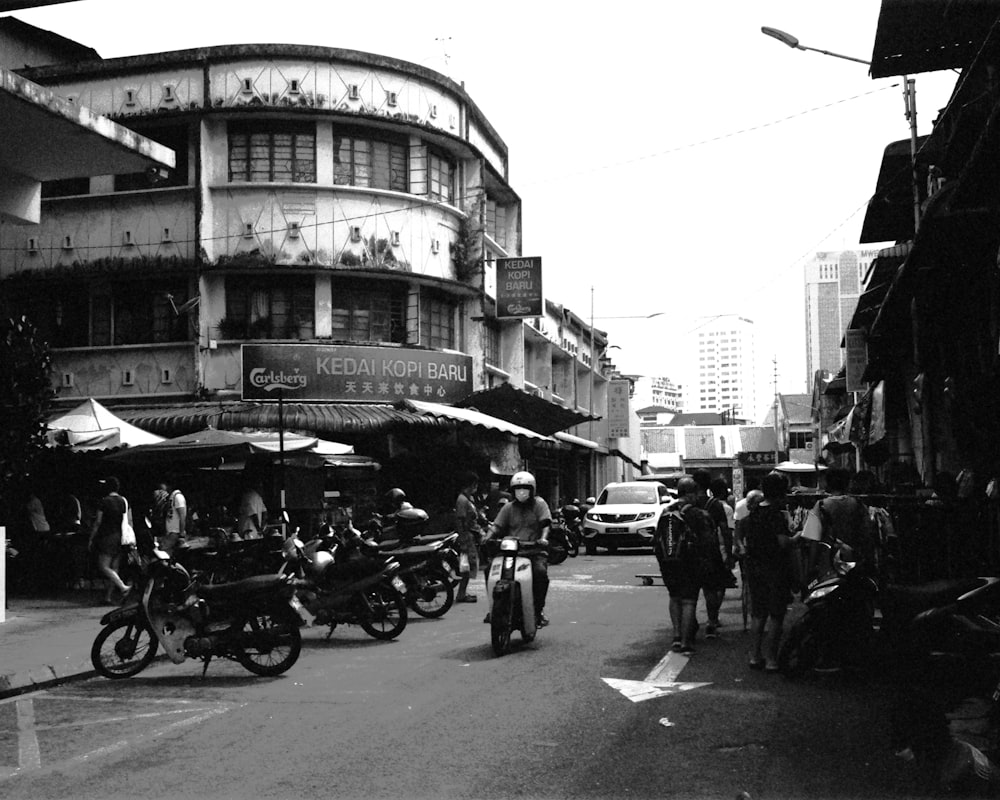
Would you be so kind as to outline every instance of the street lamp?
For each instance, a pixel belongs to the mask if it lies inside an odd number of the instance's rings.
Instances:
[[[820,49],[803,46],[795,36],[775,28],[762,26],[761,32],[768,36],[774,38],[793,49],[818,52],[822,54],[869,65],[871,62],[864,60]]]
[[[917,120],[915,80],[904,75],[904,89],[903,93],[905,108],[905,118],[909,121],[911,152],[911,180],[913,196],[914,226],[914,237],[919,227],[920,219],[920,206],[919,177],[917,171]],[[760,31],[766,35],[777,40],[794,49],[817,52],[826,55],[863,64],[870,66],[871,62],[845,55],[802,45],[796,37],[786,32],[772,27],[762,26]]]

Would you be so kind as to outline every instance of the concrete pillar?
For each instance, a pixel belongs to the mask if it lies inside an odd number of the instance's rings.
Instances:
[[[4,552],[3,557],[0,561],[0,623],[5,622],[6,610],[6,588],[5,579],[6,557],[6,528],[0,525],[0,541],[4,542]]]

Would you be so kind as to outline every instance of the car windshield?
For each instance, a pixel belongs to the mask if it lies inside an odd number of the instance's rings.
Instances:
[[[598,501],[598,505],[633,504],[655,504],[659,501],[656,486],[618,486],[607,488]]]

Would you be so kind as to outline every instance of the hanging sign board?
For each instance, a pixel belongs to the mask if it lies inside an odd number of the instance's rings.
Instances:
[[[626,438],[630,435],[629,416],[629,394],[630,382],[626,380],[610,380],[607,388],[608,396],[607,403],[608,413],[608,437],[613,438]]]
[[[862,380],[867,364],[867,350],[866,333],[864,329],[848,329],[845,334],[846,356],[846,392],[863,392],[867,390],[867,384]]]
[[[524,258],[498,258],[496,264],[496,286],[497,318],[507,318],[539,317],[544,315],[542,284],[542,257],[526,257]]]
[[[472,393],[472,357],[459,353],[369,346],[296,344],[242,344],[242,395],[245,400],[278,400],[280,390],[284,400],[292,402],[326,401],[378,403],[396,402],[403,399],[422,400],[446,404],[457,402]]]

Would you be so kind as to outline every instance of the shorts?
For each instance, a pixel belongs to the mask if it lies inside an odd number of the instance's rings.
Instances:
[[[699,574],[693,570],[687,569],[681,564],[660,563],[660,569],[662,578],[672,600],[697,602],[701,587],[702,581]]]
[[[789,582],[785,577],[768,575],[751,571],[746,575],[750,592],[751,616],[755,618],[772,617],[783,618],[792,599]]]

